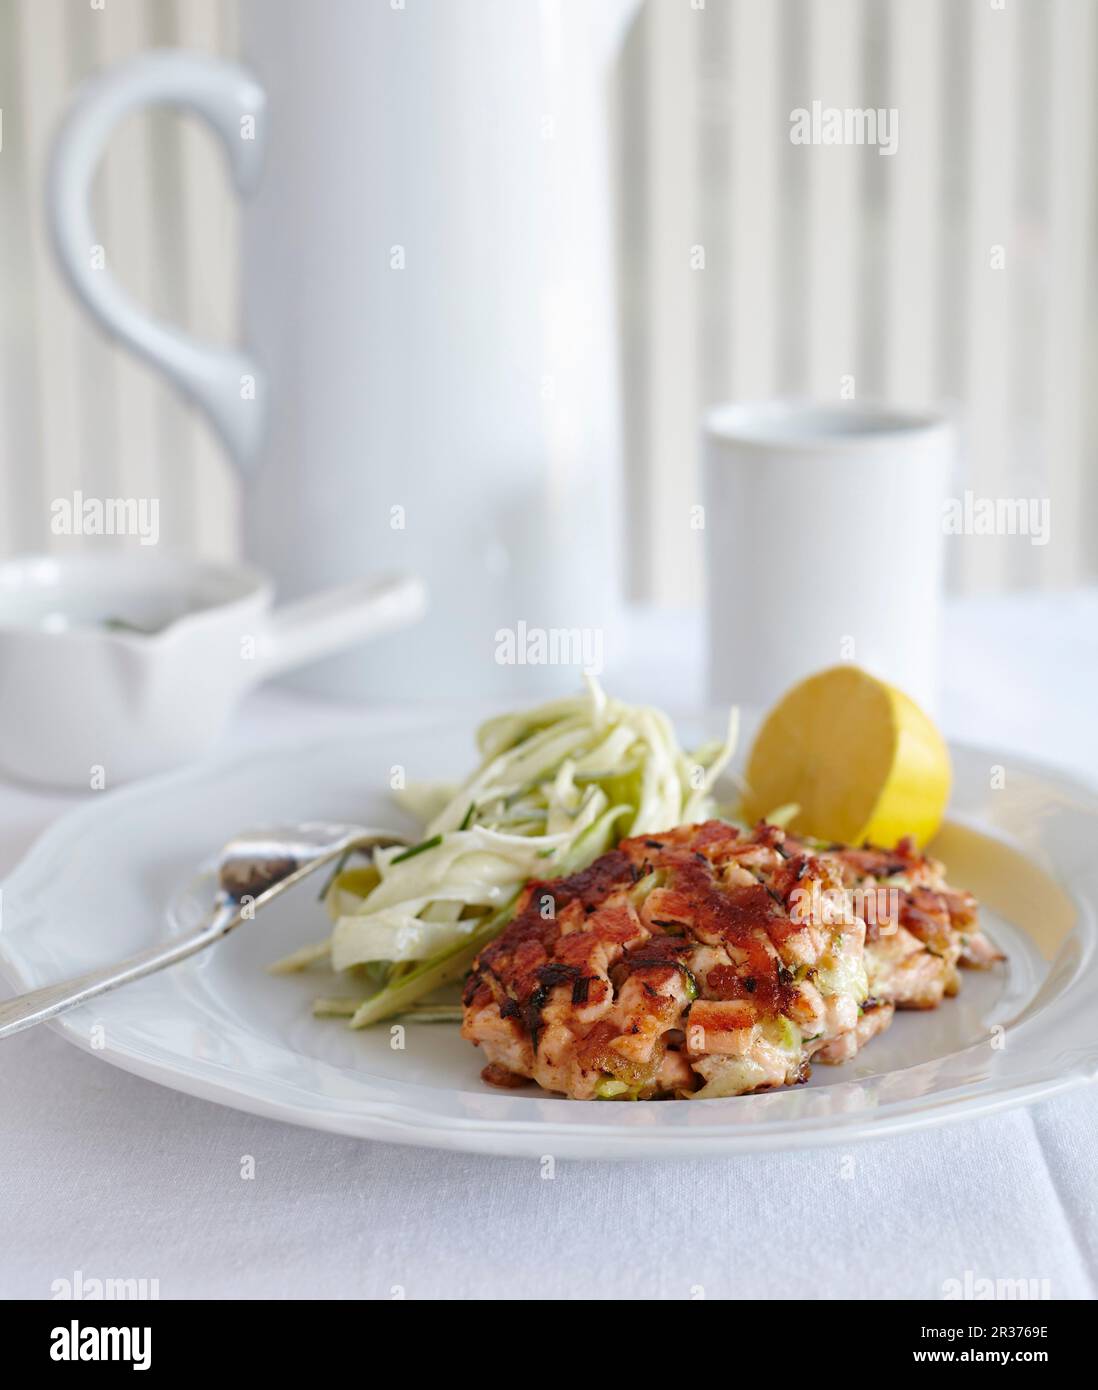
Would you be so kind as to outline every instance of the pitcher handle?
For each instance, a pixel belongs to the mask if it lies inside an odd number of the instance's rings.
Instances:
[[[262,369],[243,352],[202,342],[178,328],[156,319],[133,301],[97,257],[98,245],[91,216],[89,196],[93,175],[114,128],[128,113],[155,105],[171,105],[197,113],[222,140],[237,191],[245,196],[256,188],[263,160],[266,96],[254,78],[237,64],[177,49],[149,52],[88,80],[79,89],[53,144],[47,187],[47,216],[58,261],[73,290],[106,331],[158,368],[205,412],[236,464],[246,471],[256,458],[262,438],[266,402]]]

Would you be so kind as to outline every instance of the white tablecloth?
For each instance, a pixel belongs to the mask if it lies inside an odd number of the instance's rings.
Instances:
[[[0,1296],[47,1297],[58,1279],[156,1279],[161,1297],[739,1297],[942,1297],[946,1281],[973,1278],[1047,1280],[1053,1298],[1098,1297],[1098,1086],[992,1118],[852,1147],[728,1160],[607,1164],[561,1162],[550,1180],[534,1162],[443,1154],[355,1141],[265,1121],[172,1092],[105,1065],[40,1027],[0,1044]],[[949,608],[943,725],[951,737],[1013,748],[1098,782],[1098,592],[963,602]],[[640,650],[663,655],[629,662],[612,683],[622,694],[685,709],[701,699],[699,626],[677,616],[646,619]],[[232,734],[235,745],[333,728],[348,712],[275,690],[260,693],[242,710]],[[73,800],[0,784],[0,872],[7,874],[37,833]],[[246,1155],[254,1157],[255,1180],[240,1177]]]

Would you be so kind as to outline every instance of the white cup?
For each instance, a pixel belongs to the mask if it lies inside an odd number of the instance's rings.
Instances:
[[[264,574],[244,566],[209,564],[167,554],[111,553],[22,557],[0,564],[0,767],[22,779],[69,787],[108,786],[175,766],[202,754],[221,731],[237,700],[256,682],[418,619],[426,609],[422,583],[411,577],[380,578],[346,585],[273,610],[273,586]]]
[[[900,687],[925,708],[933,709],[937,698],[939,621],[943,552],[943,511],[955,447],[954,429],[943,415],[866,404],[831,405],[784,401],[720,406],[705,416],[705,513],[710,694],[716,700],[738,700],[765,707],[807,673],[850,660]]]

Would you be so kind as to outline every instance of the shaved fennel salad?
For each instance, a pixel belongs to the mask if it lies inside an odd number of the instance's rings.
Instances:
[[[314,1013],[346,1017],[355,1029],[409,1012],[428,1020],[449,1014],[421,1003],[424,997],[464,976],[479,950],[503,929],[527,880],[557,877],[583,868],[625,837],[705,819],[714,812],[712,790],[736,748],[737,712],[731,711],[726,738],[685,754],[668,719],[660,710],[628,704],[607,696],[593,677],[582,694],[487,720],[477,731],[480,766],[458,787],[412,786],[399,796],[404,806],[426,822],[420,843],[374,851],[368,866],[338,866],[323,897],[334,926],[329,939],[278,961],[271,969],[279,974],[325,963],[354,977],[361,990],[355,997],[316,1000]]]

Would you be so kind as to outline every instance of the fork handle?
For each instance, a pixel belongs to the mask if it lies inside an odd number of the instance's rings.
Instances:
[[[124,984],[143,977],[195,954],[227,933],[241,921],[241,909],[237,903],[226,903],[215,910],[199,928],[188,934],[137,953],[119,962],[92,970],[71,979],[37,989],[0,1004],[0,1039],[46,1020]]]

